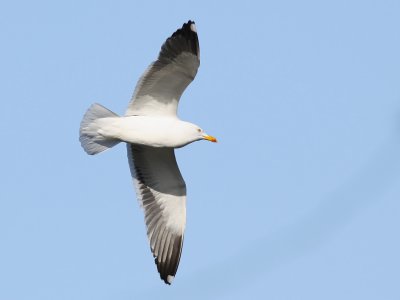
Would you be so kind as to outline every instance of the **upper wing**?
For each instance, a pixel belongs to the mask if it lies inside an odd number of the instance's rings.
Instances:
[[[173,148],[156,148],[143,146],[139,146],[127,143],[129,164],[132,176],[135,182],[139,201],[144,210],[147,229],[147,233],[153,255],[161,278],[166,283],[170,285],[176,273],[180,259],[182,249],[184,232],[186,220],[186,186],[177,165]]]
[[[194,22],[189,21],[169,37],[162,46],[157,60],[149,66],[138,82],[136,88],[125,115],[176,115],[178,102],[183,92],[186,88],[194,79],[200,64],[199,55],[199,45],[198,38]]]

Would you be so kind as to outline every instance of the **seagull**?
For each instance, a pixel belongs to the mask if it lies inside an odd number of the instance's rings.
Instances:
[[[175,156],[174,149],[179,148],[196,141],[203,140],[217,142],[216,138],[205,133],[203,129],[192,123],[180,120],[177,115],[177,107],[182,94],[186,88],[196,76],[200,63],[199,45],[195,22],[189,20],[166,40],[162,46],[157,59],[147,69],[139,80],[124,116],[119,116],[101,105],[96,103],[91,105],[85,114],[80,125],[79,138],[81,145],[87,154],[94,155],[111,148],[121,142],[125,142],[127,146],[127,154],[131,173],[139,202],[144,211],[149,243],[161,279],[167,284],[171,284],[177,272],[182,250],[186,220],[186,185],[178,167]]]

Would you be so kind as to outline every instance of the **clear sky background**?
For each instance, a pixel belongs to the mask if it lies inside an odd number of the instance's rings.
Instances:
[[[0,168],[0,300],[161,299],[364,299],[400,299],[400,32],[400,1],[173,1],[3,1],[0,5],[0,99],[1,103],[0,134],[1,145]],[[121,115],[125,110],[137,80],[149,63],[155,59],[162,43],[189,18],[196,21],[200,41],[201,63],[198,75],[182,97],[179,112],[181,118],[198,124],[220,140],[218,144],[198,142],[177,151],[177,159],[188,187],[187,227],[181,263],[173,286],[167,286],[160,280],[148,245],[142,213],[136,200],[123,144],[94,158],[85,154],[78,141],[79,122],[90,103],[99,102]]]

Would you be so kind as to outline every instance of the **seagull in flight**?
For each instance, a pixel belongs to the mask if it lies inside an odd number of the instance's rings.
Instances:
[[[119,116],[101,105],[96,103],[91,105],[85,114],[80,125],[79,140],[87,154],[94,155],[104,151],[121,142],[125,142],[127,146],[127,154],[131,173],[139,202],[144,212],[148,238],[158,271],[162,280],[167,284],[171,284],[177,272],[182,250],[186,220],[186,185],[177,165],[174,150],[196,141],[203,140],[217,142],[216,138],[205,133],[201,127],[192,123],[180,120],[177,115],[177,109],[180,98],[185,89],[194,80],[200,64],[200,57],[198,37],[194,21],[188,21],[168,38],[162,46],[157,59],[147,69],[137,83],[135,90],[124,116]]]

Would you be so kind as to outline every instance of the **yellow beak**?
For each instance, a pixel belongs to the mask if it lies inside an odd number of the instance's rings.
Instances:
[[[206,140],[216,143],[217,141],[218,140],[214,137],[209,135],[205,135],[202,137]]]

